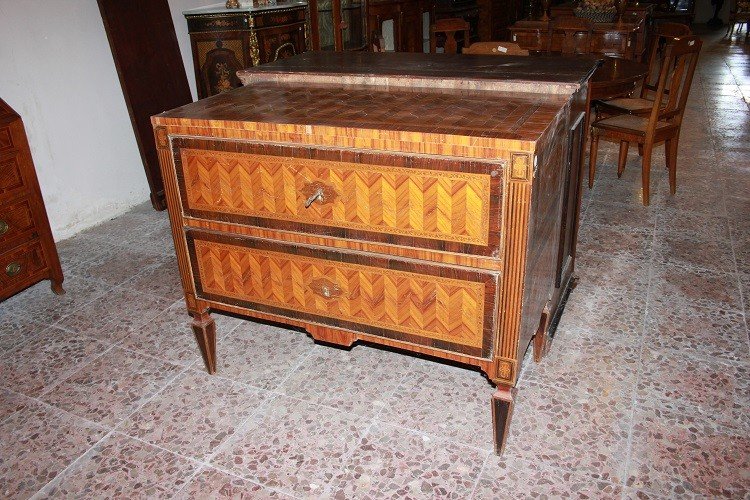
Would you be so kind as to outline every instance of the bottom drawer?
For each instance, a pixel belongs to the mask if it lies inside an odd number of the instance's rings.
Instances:
[[[495,273],[413,262],[364,254],[332,251],[188,230],[187,238],[197,295],[203,299],[321,324],[484,358],[490,358],[495,327],[496,296],[499,276]]]
[[[15,289],[17,285],[21,285],[36,274],[42,271],[47,267],[44,258],[44,254],[41,245],[37,240],[0,255],[0,299],[4,294],[8,289]]]

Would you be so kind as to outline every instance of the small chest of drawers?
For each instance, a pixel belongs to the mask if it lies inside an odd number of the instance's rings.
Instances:
[[[0,301],[43,279],[51,279],[53,292],[62,293],[63,276],[55,244],[51,232],[23,124],[19,115],[0,98]]]

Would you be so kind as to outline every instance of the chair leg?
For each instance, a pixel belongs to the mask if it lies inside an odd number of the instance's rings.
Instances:
[[[643,157],[643,144],[638,143],[638,152],[639,156]]]
[[[674,138],[665,142],[665,149],[667,162],[667,166],[669,171],[669,180],[670,192],[673,196],[676,192],[676,162],[678,147],[678,139]]]
[[[628,149],[629,145],[628,141],[621,140],[620,143],[618,163],[618,167],[617,174],[618,178],[621,178],[623,172],[624,172],[627,160]]]
[[[596,169],[596,164],[599,138],[595,128],[592,127],[591,134],[590,159],[589,157],[589,186],[590,190],[593,186]]]
[[[646,143],[644,146],[644,151],[642,163],[642,179],[643,201],[643,206],[648,206],[650,202],[650,172],[653,143]]]

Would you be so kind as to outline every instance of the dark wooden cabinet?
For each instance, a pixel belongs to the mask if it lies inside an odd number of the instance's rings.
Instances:
[[[21,117],[0,98],[0,301],[42,280],[49,279],[52,283],[52,291],[62,295],[63,274],[49,224],[25,131]]]
[[[230,90],[241,85],[235,73],[243,68],[255,66],[298,54],[306,50],[308,37],[306,20],[307,2],[281,2],[276,5],[264,7],[249,7],[237,9],[229,9],[215,6],[184,11],[190,35],[198,97],[203,98]]]
[[[479,13],[478,26],[478,35],[481,41],[496,41],[509,40],[510,34],[509,27],[522,18],[523,14],[523,4],[521,0],[477,0]]]

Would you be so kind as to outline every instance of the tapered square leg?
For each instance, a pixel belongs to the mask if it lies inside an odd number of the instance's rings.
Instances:
[[[493,429],[495,448],[496,454],[501,455],[503,451],[508,437],[514,401],[514,390],[511,386],[498,385],[496,391],[492,397],[492,409]]]
[[[191,325],[194,332],[205,363],[208,372],[211,374],[216,374],[216,337],[215,322],[208,312],[204,313],[196,314]]]

